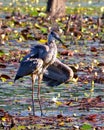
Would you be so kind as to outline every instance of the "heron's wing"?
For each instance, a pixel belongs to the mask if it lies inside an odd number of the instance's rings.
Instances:
[[[51,86],[55,86],[59,85],[68,81],[73,77],[73,73],[72,69],[57,59],[56,60],[52,65],[48,67],[44,73],[43,80],[45,81],[47,85]]]
[[[46,45],[36,44],[35,46],[31,48],[30,54],[26,55],[22,60],[20,64],[20,66],[17,72],[15,79],[16,80],[24,76],[31,74],[35,71],[38,69],[36,68],[40,69],[43,64],[43,61],[42,61],[45,57],[47,53],[47,52],[49,49],[50,48]]]
[[[30,53],[34,55],[34,58],[39,58],[44,59],[46,55],[49,50],[49,47],[46,45],[37,44],[36,46],[35,44],[35,46],[31,48],[31,52]]]
[[[22,77],[33,73],[34,71],[34,74],[36,70],[37,72],[40,68],[41,70],[42,64],[43,66],[43,61],[40,59],[34,58],[34,55],[30,53],[31,54],[26,55],[23,59],[20,64],[20,66],[15,77],[14,81]]]

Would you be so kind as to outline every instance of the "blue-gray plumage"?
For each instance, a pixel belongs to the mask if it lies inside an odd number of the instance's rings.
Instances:
[[[65,64],[63,63],[58,59],[56,59],[55,62],[46,69],[43,76],[43,80],[45,81],[48,86],[57,86],[63,83],[67,83],[68,82],[72,79],[74,74],[72,69]]]
[[[39,102],[41,112],[41,116],[43,114],[42,111],[42,109],[40,101],[40,85],[41,81],[43,78],[43,74],[47,68],[55,62],[57,54],[57,47],[55,41],[55,39],[61,42],[62,42],[59,37],[56,32],[51,31],[49,35],[48,36],[48,40],[47,45],[42,45],[38,44],[34,46],[31,50],[29,54],[24,57],[20,64],[20,66],[15,77],[14,81],[24,76],[31,74],[32,80],[32,101],[33,111],[33,115],[35,115],[34,104],[34,85],[36,78],[37,75],[38,77],[38,94],[37,94]]]
[[[55,39],[60,40],[58,41],[62,42],[59,37],[56,33],[52,31],[49,35],[48,37],[48,41],[47,45],[43,45],[39,44],[36,45],[31,49],[30,54],[26,55],[21,62],[19,69],[17,72],[15,79],[16,80],[22,77],[30,74],[32,73],[36,74],[38,70],[39,72],[37,73],[42,73],[41,72],[42,71],[43,71],[50,65],[53,63],[54,63],[55,60],[57,55],[57,47],[55,43]],[[39,70],[41,69],[39,68],[43,69],[41,70]]]

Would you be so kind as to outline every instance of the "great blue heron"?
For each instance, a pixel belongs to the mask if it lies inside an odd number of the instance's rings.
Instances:
[[[14,81],[24,76],[31,74],[32,80],[32,103],[33,115],[35,115],[34,104],[34,85],[36,78],[37,75],[38,77],[38,91],[37,95],[40,107],[41,115],[43,115],[40,99],[40,86],[42,79],[47,82],[47,85],[54,86],[56,86],[69,80],[71,76],[72,78],[73,76],[73,71],[66,65],[61,62],[56,58],[57,54],[57,47],[55,41],[55,39],[61,42],[62,42],[58,35],[58,34],[53,31],[52,30],[48,36],[48,40],[47,45],[43,45],[39,44],[35,45],[31,50],[29,54],[24,57],[20,64],[20,66],[15,77]],[[44,77],[43,75],[44,73]]]

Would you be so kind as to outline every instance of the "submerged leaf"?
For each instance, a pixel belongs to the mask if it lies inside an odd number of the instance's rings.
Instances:
[[[2,117],[1,121],[2,119],[2,121],[6,121],[7,118],[6,117]]]
[[[59,123],[58,126],[64,126],[65,123],[63,121]]]
[[[40,12],[38,15],[42,17],[46,17],[48,15],[46,13]]]
[[[55,102],[57,106],[61,106],[63,103],[59,101],[57,101]]]
[[[41,27],[40,29],[42,33],[47,33],[47,28]]]
[[[5,54],[4,51],[0,50],[0,56],[3,56]]]
[[[26,126],[15,126],[10,129],[12,130],[25,130],[26,128]]]
[[[83,130],[92,130],[92,128],[91,124],[85,123],[84,123],[80,129]]]
[[[86,119],[90,121],[95,121],[98,115],[96,114],[92,114],[86,117]]]
[[[2,64],[0,64],[0,68],[6,68],[6,65]]]
[[[8,84],[13,85],[15,83],[13,82],[8,82]]]
[[[35,23],[35,27],[37,28],[41,28],[39,24]]]
[[[44,39],[40,39],[39,42],[44,43],[46,43],[48,41]]]
[[[9,80],[10,78],[8,75],[2,74],[1,73],[0,78],[2,81],[2,82],[6,82],[8,78]]]

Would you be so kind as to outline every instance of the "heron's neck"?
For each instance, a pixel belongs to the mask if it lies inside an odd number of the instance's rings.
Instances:
[[[55,39],[48,39],[48,45],[51,45],[49,44],[55,43]]]
[[[56,45],[55,40],[51,41],[48,41],[48,44],[49,48],[56,47]]]

